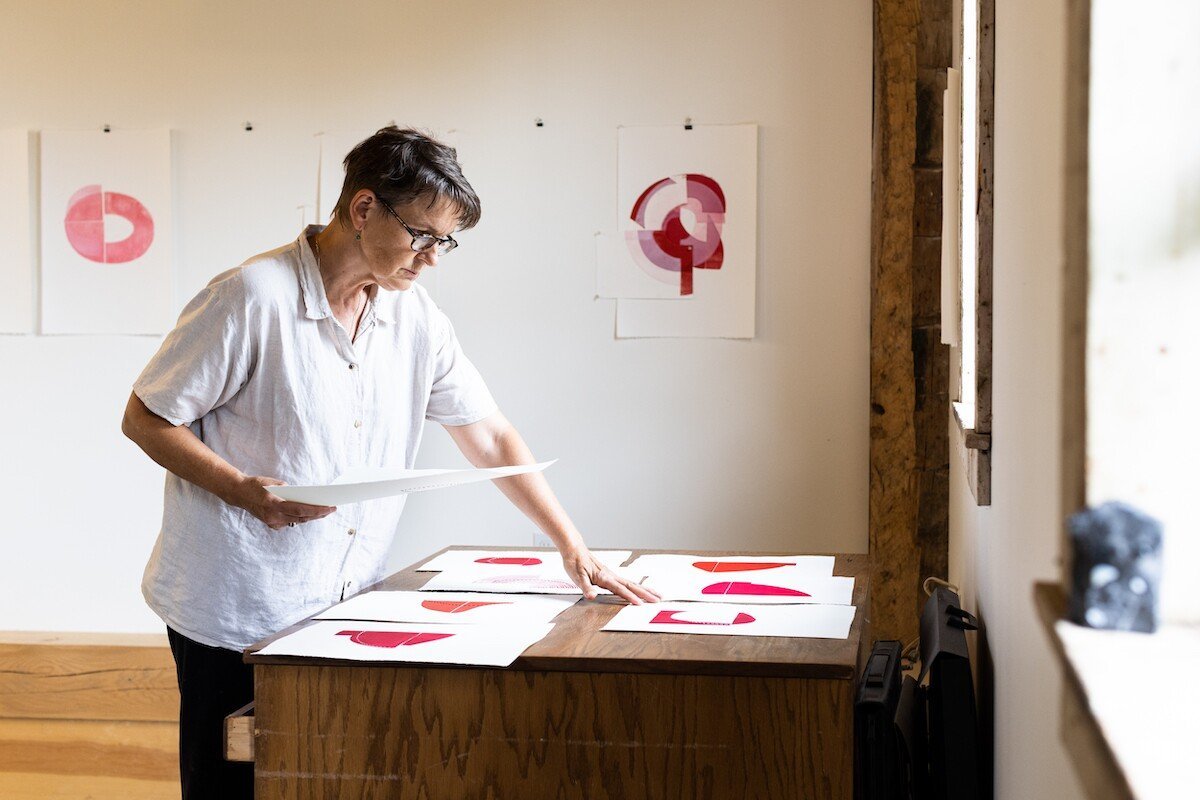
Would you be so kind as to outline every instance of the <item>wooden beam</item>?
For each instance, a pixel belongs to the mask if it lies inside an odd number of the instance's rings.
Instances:
[[[871,279],[871,325],[869,543],[873,563],[871,617],[876,637],[909,639],[916,633],[921,562],[917,557],[918,485],[916,438],[914,426],[915,386],[912,335],[913,308],[914,162],[916,157],[918,0],[874,0],[874,81]]]
[[[0,642],[0,718],[97,720],[177,722],[179,698],[173,661],[168,647],[102,643],[89,634],[91,644],[71,644],[68,634],[61,644],[11,643]]]
[[[82,633],[0,632],[0,797],[21,800],[88,797],[103,800],[178,797],[178,698],[173,661],[164,636]]]

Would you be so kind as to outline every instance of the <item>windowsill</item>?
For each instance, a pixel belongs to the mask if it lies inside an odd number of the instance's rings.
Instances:
[[[1194,783],[1195,720],[1200,718],[1200,695],[1191,689],[1190,678],[1200,660],[1200,627],[1164,625],[1154,634],[1096,630],[1065,621],[1066,595],[1059,584],[1038,583],[1034,590],[1040,616],[1064,670],[1064,714],[1061,736],[1074,761],[1078,776],[1093,797],[1170,797]]]
[[[951,445],[951,450],[961,453],[969,485],[978,506],[989,506],[991,502],[991,477],[990,460],[991,438],[990,433],[982,433],[974,430],[972,426],[965,424],[964,416],[968,416],[974,423],[974,407],[969,408],[958,402],[951,402],[957,431],[956,442]]]
[[[990,434],[975,432],[975,408],[954,400],[952,404],[954,416],[960,432],[963,436],[963,443],[966,448],[976,450],[990,450]]]

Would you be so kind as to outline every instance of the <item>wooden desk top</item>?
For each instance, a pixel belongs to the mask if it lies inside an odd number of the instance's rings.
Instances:
[[[847,640],[616,632],[600,630],[625,602],[604,595],[593,601],[580,600],[556,618],[553,632],[529,648],[507,669],[519,671],[570,671],[854,679],[871,647],[868,619],[869,559],[866,554],[836,554],[834,574],[855,577],[853,604],[858,608]],[[284,656],[260,656],[255,652],[271,642],[304,626],[308,619],[254,645],[246,652],[245,661],[253,664],[362,666],[366,667],[427,668],[434,667],[480,669],[453,665],[366,662]],[[436,573],[415,571],[428,557],[365,590],[418,590]],[[695,555],[774,555],[779,553],[722,552],[687,550],[635,550],[631,558],[648,553],[673,552]],[[528,550],[532,548],[457,546],[443,549]]]

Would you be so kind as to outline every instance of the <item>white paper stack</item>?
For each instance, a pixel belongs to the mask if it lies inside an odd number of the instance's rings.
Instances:
[[[608,623],[603,630],[719,635],[804,637],[846,639],[856,611],[852,603],[854,578],[833,576],[833,556],[698,556],[682,554],[652,554],[639,557],[627,569],[647,575],[642,584],[658,593],[665,601],[657,605],[625,607]]]
[[[494,594],[379,590],[355,596],[317,615],[314,619],[413,622],[468,625],[479,624],[498,626],[548,623],[576,602],[574,598],[521,595],[501,598]]]
[[[794,606],[672,602],[665,601],[660,603],[625,607],[604,626],[603,630],[640,632],[842,639],[847,638],[855,613],[855,607],[847,605],[800,605]]]
[[[486,565],[533,566],[544,565],[562,567],[561,555],[556,550],[484,550],[449,550],[438,555],[418,567],[416,571],[429,571],[438,572],[477,564]],[[595,550],[591,553],[608,566],[619,566],[630,557],[632,550]]]
[[[422,566],[422,571],[437,566],[443,570],[424,585],[423,591],[464,591],[509,594],[542,594],[581,595],[582,591],[566,571],[558,554],[550,551],[451,551]],[[634,573],[618,565],[630,556],[630,551],[593,551],[594,555],[615,572],[635,580],[641,580],[645,573]],[[602,594],[611,593],[605,589],[597,589]]]
[[[509,665],[529,647],[550,633],[553,624],[529,624],[510,626],[437,624],[407,622],[351,621],[317,621],[258,650],[259,655],[286,655],[363,661],[436,663],[504,667]]]
[[[500,597],[494,594],[452,593],[377,590],[358,595],[315,616],[312,624],[272,643],[258,652],[265,655],[285,655],[352,660],[464,664],[487,666],[508,666],[526,649],[553,630],[552,620],[574,603],[574,599],[532,596]]]
[[[642,584],[655,591],[664,599],[699,602],[740,602],[758,604],[828,604],[847,605],[851,603],[854,581],[852,577],[818,577],[774,574],[768,577],[741,574],[709,575],[682,574],[650,574]]]

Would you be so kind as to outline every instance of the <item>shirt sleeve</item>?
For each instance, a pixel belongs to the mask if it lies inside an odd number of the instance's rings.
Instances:
[[[177,323],[134,384],[133,390],[150,411],[174,425],[188,425],[229,401],[246,382],[251,366],[250,343],[246,322],[247,314],[243,284],[239,274],[214,280],[185,307]]]
[[[440,344],[435,351],[431,394],[426,409],[426,419],[443,425],[458,426],[471,424],[494,414],[498,407],[479,372],[463,352],[449,319],[438,309],[435,313],[441,330]]]

